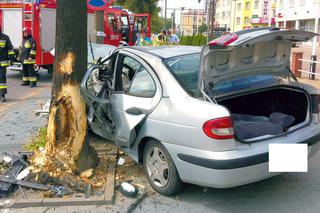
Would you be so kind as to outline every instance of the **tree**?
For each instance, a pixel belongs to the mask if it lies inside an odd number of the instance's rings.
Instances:
[[[51,170],[60,171],[62,166],[64,171],[70,171],[75,174],[85,170],[93,166],[96,162],[96,155],[89,146],[87,132],[86,107],[84,100],[80,93],[80,83],[87,67],[87,0],[57,0],[56,29],[56,38],[54,72],[53,77],[52,96],[49,119],[47,129],[47,141],[45,149],[43,168],[47,172]]]
[[[207,32],[207,26],[204,22],[203,24],[199,26],[199,33],[201,34],[205,32]]]

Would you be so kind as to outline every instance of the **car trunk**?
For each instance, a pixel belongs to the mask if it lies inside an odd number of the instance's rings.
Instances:
[[[218,104],[225,106],[230,112],[234,122],[235,136],[240,141],[248,141],[250,142],[283,134],[289,132],[302,126],[307,122],[309,109],[309,96],[304,90],[287,86],[278,86],[267,89],[224,97],[217,99]]]

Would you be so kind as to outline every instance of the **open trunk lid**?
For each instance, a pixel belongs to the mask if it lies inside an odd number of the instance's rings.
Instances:
[[[199,92],[205,90],[208,86],[213,87],[219,82],[225,81],[246,75],[259,74],[272,74],[285,77],[290,74],[290,61],[291,47],[294,42],[307,41],[317,35],[317,34],[311,32],[274,28],[256,28],[258,29],[245,30],[234,33],[230,33],[213,40],[203,47],[201,54],[199,84]]]

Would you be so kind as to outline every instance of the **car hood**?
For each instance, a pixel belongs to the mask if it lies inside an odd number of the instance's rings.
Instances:
[[[212,41],[203,47],[201,54],[199,84],[200,90],[205,88],[209,85],[211,87],[217,83],[243,76],[245,75],[260,74],[266,73],[284,76],[290,74],[290,57],[292,44],[295,42],[304,41],[308,41],[316,35],[316,33],[294,30],[271,28],[261,30],[257,29],[240,31],[235,33],[230,33]]]

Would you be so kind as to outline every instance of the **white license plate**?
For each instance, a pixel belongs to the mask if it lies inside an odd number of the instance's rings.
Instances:
[[[308,145],[306,144],[269,144],[269,172],[308,172]]]

